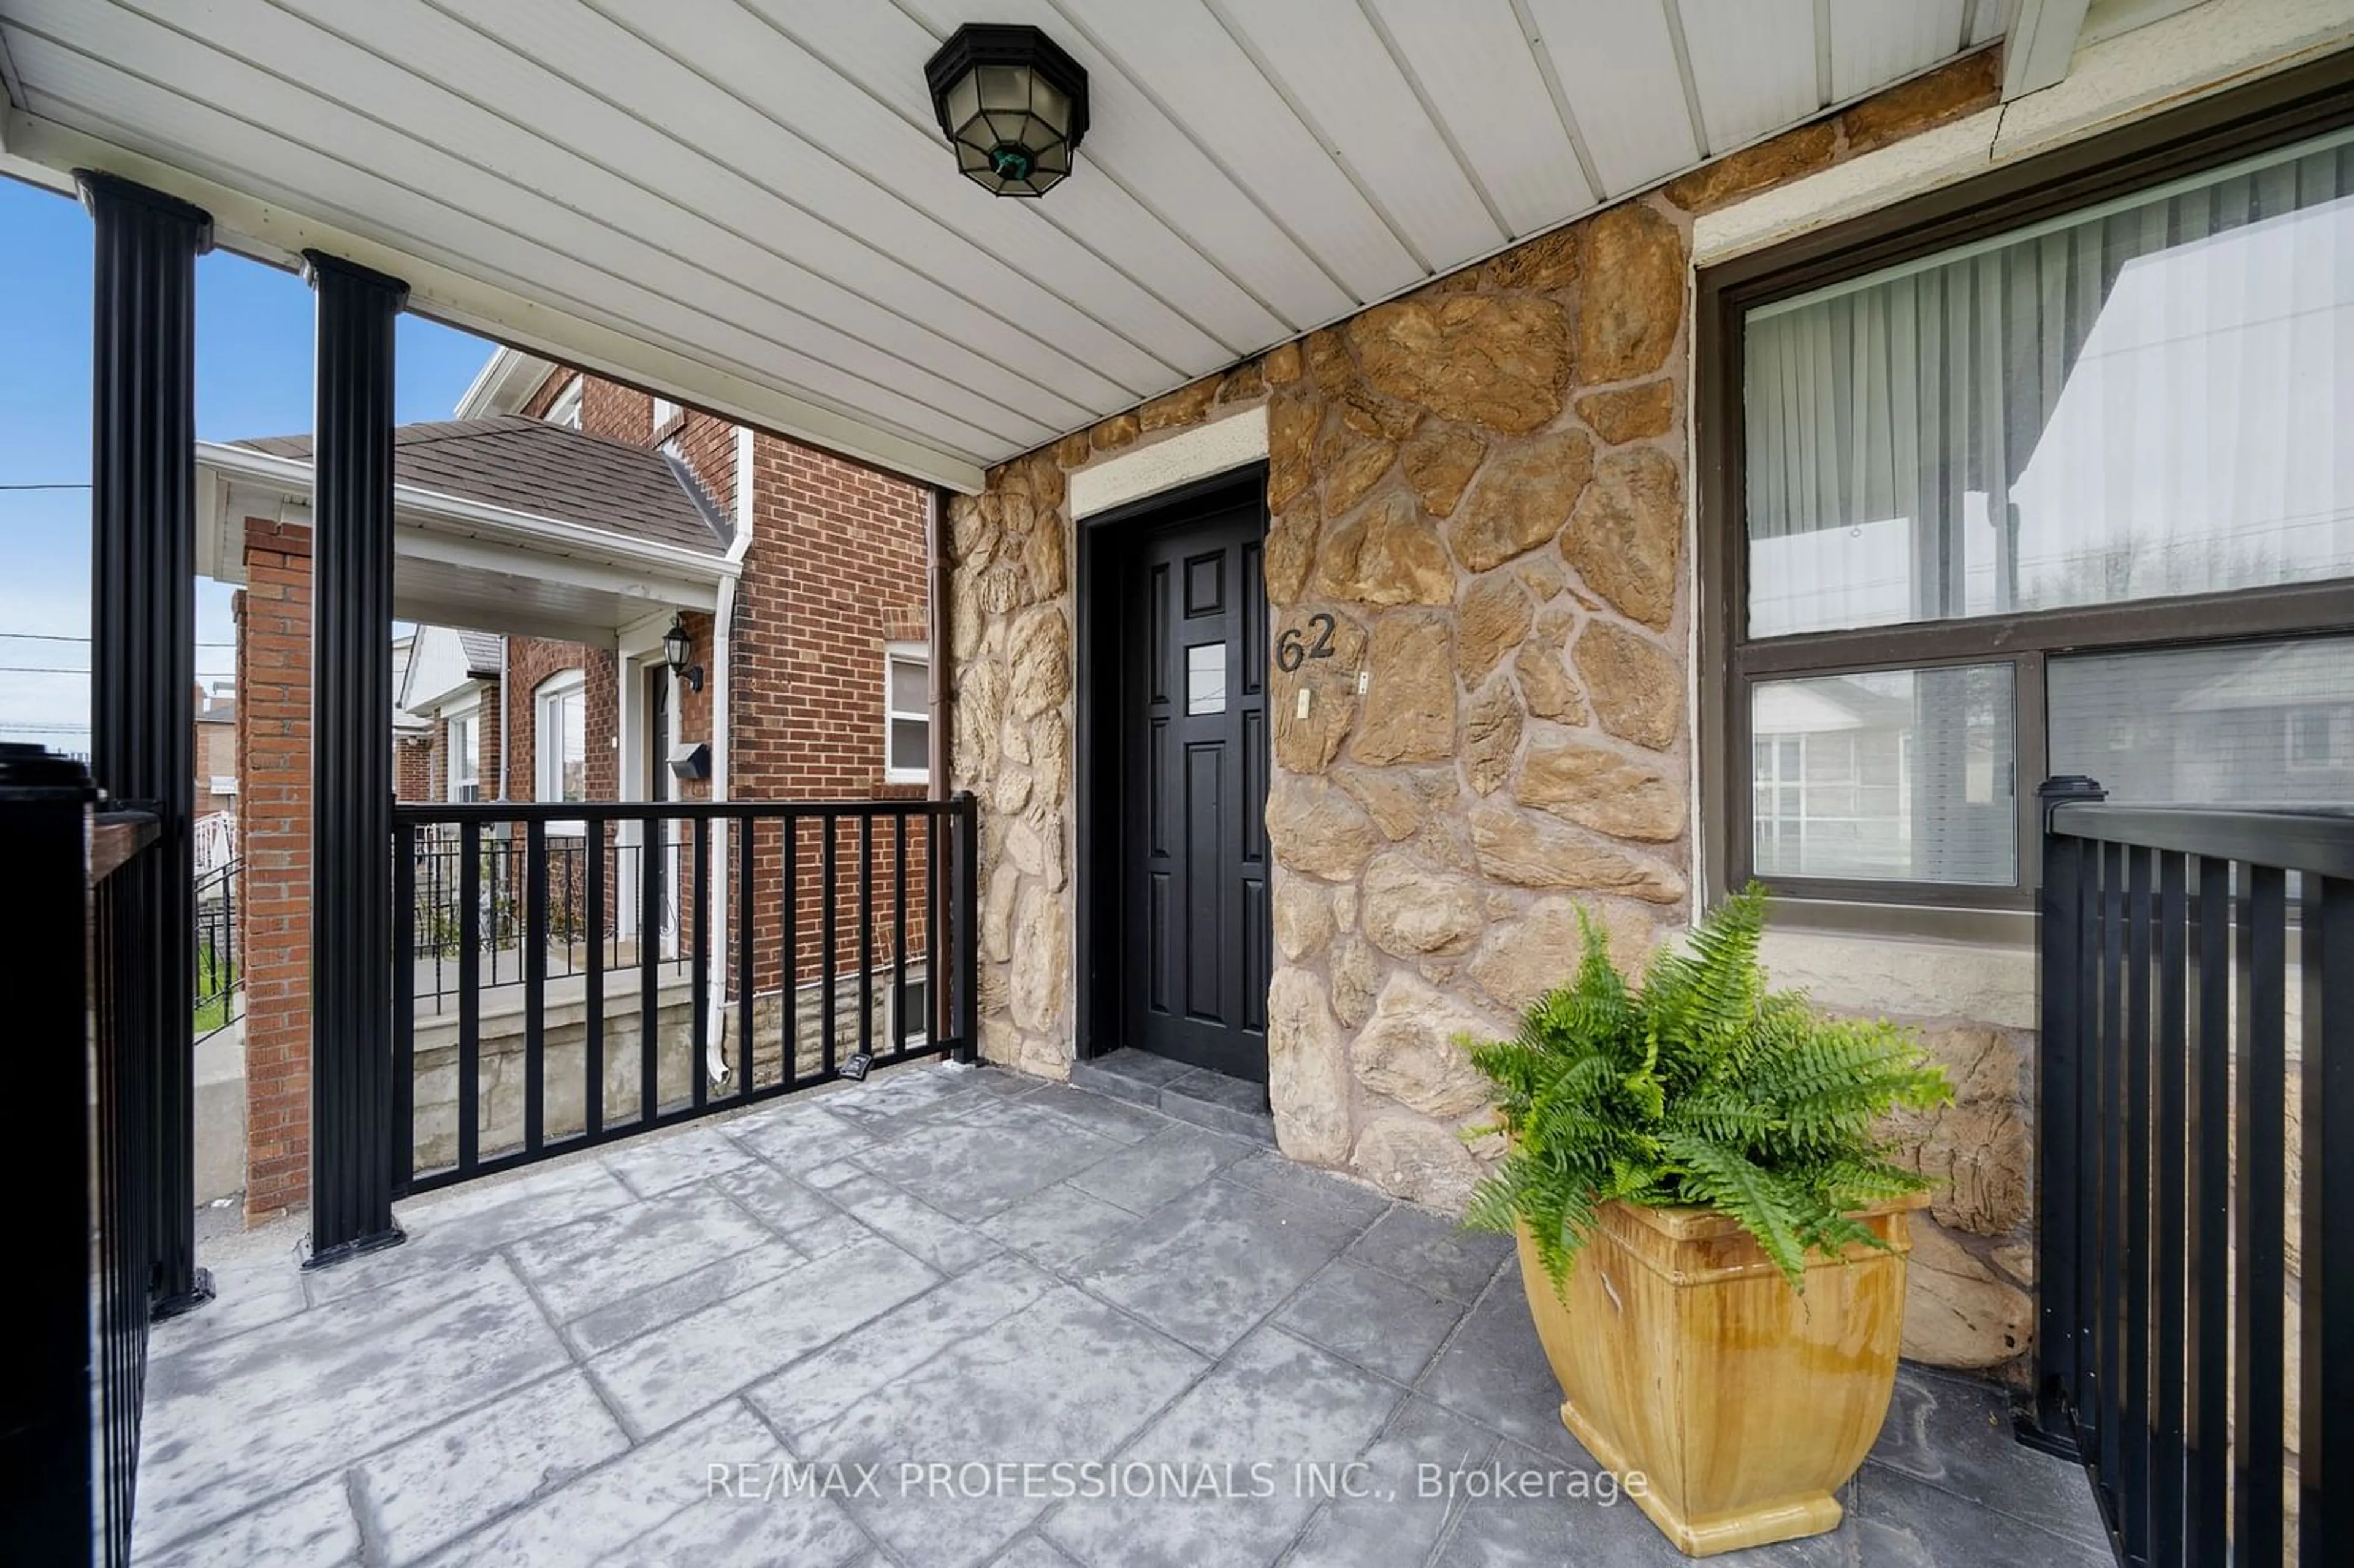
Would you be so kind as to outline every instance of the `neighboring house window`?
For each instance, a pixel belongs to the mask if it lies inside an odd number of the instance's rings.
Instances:
[[[586,800],[586,705],[582,673],[575,669],[552,675],[536,688],[535,742],[537,800],[545,803]],[[584,831],[581,821],[551,824],[550,832],[577,834]]]
[[[928,652],[923,643],[891,643],[885,649],[885,781],[893,783],[928,783],[929,779]]]
[[[2346,767],[2348,751],[2341,742],[2349,705],[2316,705],[2285,709],[2288,767],[2302,770]]]
[[[447,777],[448,797],[452,801],[464,802],[479,800],[479,714],[469,713],[450,718],[447,725],[448,765]]]
[[[2049,774],[2091,774],[2120,802],[2314,805],[2354,789],[2354,638],[2316,635],[2354,620],[2354,475],[2341,457],[2354,342],[2354,139],[2339,134],[2055,215],[1902,260],[1902,212],[1855,247],[1876,269],[1841,278],[1837,260],[1744,259],[1704,275],[1702,309],[1718,327],[1720,392],[1701,403],[1734,461],[1700,469],[1730,476],[1710,498],[1712,599],[1724,606],[1705,655],[1717,693],[1704,754],[1748,763],[1712,771],[1727,884],[1761,876],[1786,895],[2024,907],[2035,879],[2035,782]],[[2029,171],[1988,202],[2031,203]]]
[[[578,430],[582,425],[582,402],[585,376],[576,374],[550,404],[545,417],[546,421]]]

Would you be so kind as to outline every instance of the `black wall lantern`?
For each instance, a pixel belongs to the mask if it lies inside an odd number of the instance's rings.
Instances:
[[[1087,128],[1087,71],[1041,30],[1031,26],[969,24],[957,30],[926,65],[927,82],[941,129],[956,151],[961,172],[996,196],[1039,197],[1071,173],[1074,154]]]
[[[674,678],[683,679],[692,691],[702,692],[704,685],[704,671],[701,665],[688,666],[691,643],[680,616],[675,614],[663,640],[666,664]]]

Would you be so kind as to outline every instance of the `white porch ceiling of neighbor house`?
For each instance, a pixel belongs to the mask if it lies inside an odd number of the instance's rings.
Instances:
[[[406,275],[419,310],[935,482],[972,489],[980,470],[1987,42],[2048,0],[0,0],[0,170],[59,185],[77,164],[106,168],[208,206],[226,244],[274,260],[314,244]],[[994,199],[959,175],[932,121],[921,66],[944,37],[966,20],[1037,23],[1088,69],[1092,120],[1075,176],[1038,203]]]
[[[514,635],[550,638],[605,648],[615,646],[620,630],[674,607],[711,612],[714,599],[707,593],[677,606],[633,594],[511,570],[498,572],[477,563],[403,554],[395,562],[395,612],[397,619]]]
[[[719,583],[734,570],[723,558],[599,534],[594,529],[396,485],[394,514],[394,614],[396,619],[445,627],[554,639],[610,648],[631,626],[682,609],[709,612],[716,609]],[[255,517],[311,524],[310,466],[235,447],[200,441],[196,510],[196,572],[212,580],[234,586],[246,584],[242,519]]]

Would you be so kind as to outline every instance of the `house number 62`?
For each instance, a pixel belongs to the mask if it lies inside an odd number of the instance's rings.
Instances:
[[[1313,642],[1305,641],[1301,630],[1296,627],[1286,630],[1278,639],[1277,656],[1278,666],[1286,673],[1297,671],[1305,659],[1327,659],[1335,656],[1331,644],[1336,623],[1332,615],[1319,611],[1309,618],[1309,625],[1316,632]]]

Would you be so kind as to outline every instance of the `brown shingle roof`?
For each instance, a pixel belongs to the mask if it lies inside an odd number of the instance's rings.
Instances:
[[[399,483],[650,541],[716,555],[724,552],[733,528],[684,464],[659,450],[627,444],[517,415],[478,419],[427,422],[396,428],[393,470]],[[310,435],[247,440],[235,444],[307,462],[313,452]]]

